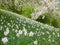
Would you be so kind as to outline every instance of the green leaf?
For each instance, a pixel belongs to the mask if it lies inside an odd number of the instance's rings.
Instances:
[[[43,24],[30,19],[24,17],[15,13],[8,11],[7,11],[0,9],[0,45],[60,45],[60,29],[52,27],[53,26],[48,26],[47,24]]]

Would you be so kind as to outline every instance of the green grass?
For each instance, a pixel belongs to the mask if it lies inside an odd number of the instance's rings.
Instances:
[[[38,40],[37,41],[36,43],[35,41],[36,45],[60,45],[60,29],[52,27],[53,26],[49,26],[45,24],[40,23],[30,19],[24,17],[15,13],[8,11],[7,11],[0,9],[0,45],[35,45],[34,42],[34,41]],[[3,37],[7,37],[8,41],[9,42],[3,43],[2,38],[5,38]],[[7,30],[9,30],[9,34],[8,35],[4,35],[4,32]],[[20,33],[18,37],[17,34],[20,30],[21,32],[22,30],[22,34],[21,35]],[[32,32],[31,36],[30,34]],[[18,32],[16,33],[17,30]],[[23,31],[24,30],[26,31]],[[29,36],[29,35],[30,35],[30,36]]]

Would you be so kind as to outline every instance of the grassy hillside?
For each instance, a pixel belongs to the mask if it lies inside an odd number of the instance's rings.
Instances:
[[[48,25],[37,22],[30,19],[24,17],[15,13],[7,11],[0,9],[0,45],[60,45],[60,29],[52,27],[53,26],[48,26]]]

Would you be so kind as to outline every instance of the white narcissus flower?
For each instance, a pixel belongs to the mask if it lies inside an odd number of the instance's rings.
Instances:
[[[19,37],[23,32],[24,31],[20,30],[15,33],[17,33],[16,36]]]
[[[9,33],[9,28],[6,28],[6,31],[4,31],[4,35],[7,36]]]
[[[28,32],[27,34],[27,30],[24,26],[23,28],[22,32],[23,31],[25,36],[27,36]]]
[[[19,30],[18,33],[21,34],[24,32],[21,30]]]
[[[18,33],[15,35],[18,37],[21,35]]]
[[[53,32],[53,35],[55,35],[55,32]]]
[[[5,37],[1,39],[3,40],[2,41],[4,44],[8,42],[8,41],[7,37]]]
[[[36,41],[35,39],[34,44],[37,45],[38,43],[37,39]]]
[[[33,36],[35,34],[31,31],[29,34],[29,36]]]

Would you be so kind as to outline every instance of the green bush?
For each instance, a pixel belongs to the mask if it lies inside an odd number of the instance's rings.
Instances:
[[[60,29],[52,27],[53,26],[48,26],[48,25],[37,22],[30,19],[24,17],[15,13],[7,11],[0,9],[0,45],[60,45]]]
[[[55,17],[51,16],[50,17],[50,13],[46,13],[42,15],[38,17],[39,18],[35,21],[41,22],[45,24],[47,24],[53,26],[57,28],[60,28],[60,22],[59,15],[57,13]],[[44,16],[45,16],[43,20],[42,17]]]
[[[31,18],[31,15],[30,15],[34,10],[33,6],[25,5],[26,6],[22,6],[22,15],[26,17]]]

